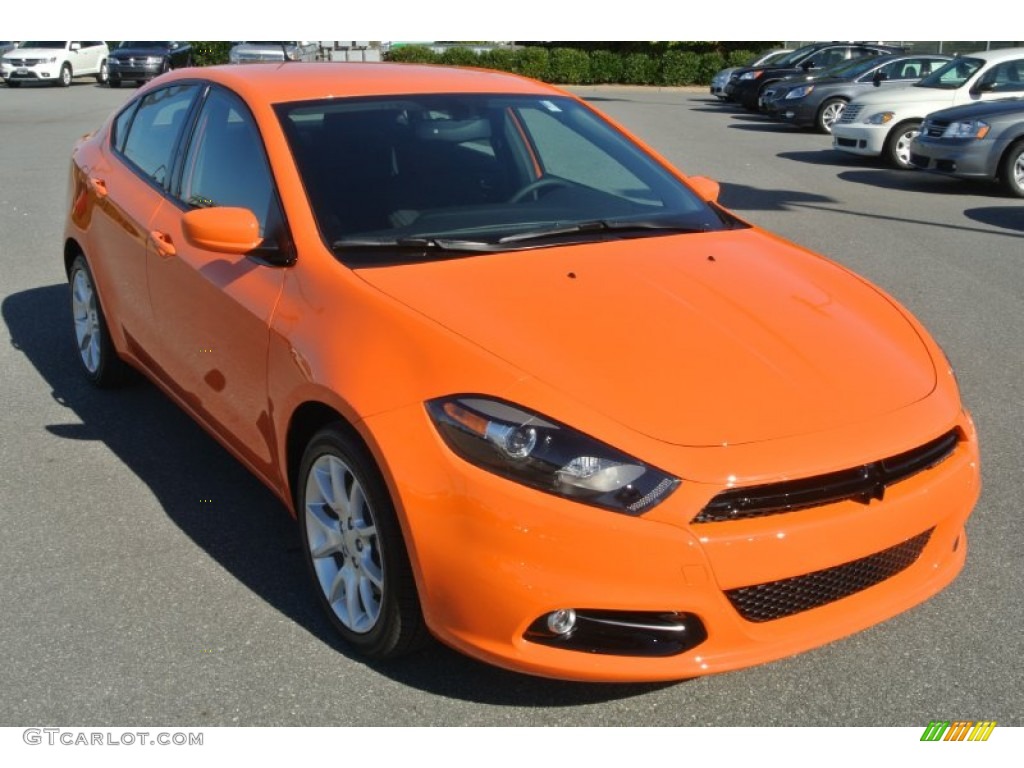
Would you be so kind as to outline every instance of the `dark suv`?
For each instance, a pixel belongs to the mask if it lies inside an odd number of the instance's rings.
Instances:
[[[156,76],[172,69],[192,66],[192,50],[189,43],[173,41],[122,41],[110,54],[108,62],[109,77],[108,82],[111,87],[119,87],[122,81],[133,80],[141,84]]]
[[[740,104],[748,110],[758,111],[760,106],[759,100],[765,88],[788,76],[834,66],[840,62],[866,56],[873,56],[905,52],[902,47],[868,43],[842,42],[819,42],[799,48],[768,67],[752,67],[736,69],[726,87],[727,98]]]

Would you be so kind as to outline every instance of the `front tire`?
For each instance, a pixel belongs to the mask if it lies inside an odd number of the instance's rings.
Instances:
[[[349,645],[366,657],[383,660],[404,655],[422,646],[428,638],[402,533],[387,487],[370,454],[338,424],[322,429],[311,441],[301,461],[297,487],[297,509],[306,562],[320,602],[335,629]]]
[[[816,120],[816,127],[819,132],[827,134],[831,134],[833,125],[839,120],[847,104],[846,100],[839,98],[832,98],[825,101],[821,106],[818,112]]]
[[[21,81],[9,80],[7,82],[7,86],[11,88],[17,88],[21,86]]]
[[[118,356],[111,340],[106,319],[101,306],[92,273],[84,256],[80,254],[73,261],[69,274],[72,316],[79,361],[88,381],[100,388],[111,388],[124,383],[128,373],[128,367]]]
[[[1024,197],[1024,141],[1018,141],[1005,154],[1000,165],[1000,180],[1003,187],[1011,196]]]
[[[110,88],[121,88],[122,81],[118,78],[110,78],[107,83]]]
[[[62,87],[68,87],[71,85],[73,78],[73,72],[70,64],[66,63],[62,65],[59,76],[59,85]]]
[[[914,169],[910,161],[910,145],[913,139],[919,134],[921,125],[920,121],[907,121],[898,125],[891,130],[885,144],[884,155],[889,164],[898,169]]]

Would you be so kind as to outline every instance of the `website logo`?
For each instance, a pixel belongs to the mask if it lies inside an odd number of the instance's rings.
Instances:
[[[921,741],[987,741],[997,724],[997,721],[931,721],[920,738]]]

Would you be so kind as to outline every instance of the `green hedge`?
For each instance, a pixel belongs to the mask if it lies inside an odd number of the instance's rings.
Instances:
[[[556,44],[552,46],[530,45],[519,48],[496,48],[479,53],[466,46],[453,46],[440,53],[425,45],[405,45],[390,50],[385,57],[390,61],[480,67],[517,73],[534,79],[561,84],[623,84],[676,86],[708,84],[719,69],[744,65],[758,53],[750,48],[730,48],[727,43],[698,42],[638,43]],[[192,41],[194,65],[203,66],[227,63],[231,43],[224,41]]]
[[[638,44],[616,50],[561,46],[552,47],[528,46],[517,49],[499,48],[477,53],[468,48],[454,47],[438,54],[426,46],[408,45],[390,51],[386,58],[391,61],[475,66],[513,72],[535,79],[562,84],[622,84],[676,86],[708,85],[716,72],[728,66],[741,66],[756,55],[755,51],[744,49],[726,51],[716,49],[717,43],[663,43],[642,45]]]

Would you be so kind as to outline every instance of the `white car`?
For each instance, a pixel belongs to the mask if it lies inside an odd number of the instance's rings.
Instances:
[[[18,87],[24,82],[48,82],[66,87],[71,85],[73,78],[83,76],[94,76],[98,83],[106,83],[108,75],[108,45],[102,41],[27,41],[19,44],[18,48],[8,52],[0,60],[0,71],[8,87]]]
[[[914,85],[900,88],[884,89],[858,97],[849,103],[832,129],[834,149],[863,156],[882,156],[896,168],[913,168],[910,159],[910,146],[927,114],[961,104],[1024,96],[1024,48],[1009,48],[958,56]]]

